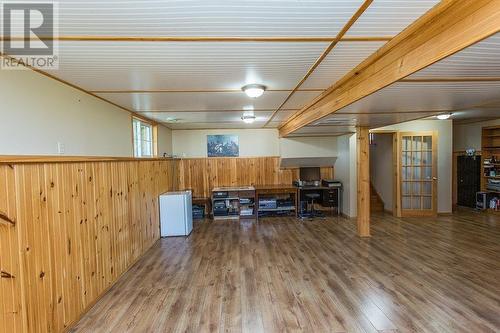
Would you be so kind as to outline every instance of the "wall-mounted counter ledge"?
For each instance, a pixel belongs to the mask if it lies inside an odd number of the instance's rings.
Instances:
[[[145,158],[123,157],[92,156],[70,156],[32,155],[34,156],[28,155],[24,156],[22,155],[18,156],[0,155],[0,164],[17,164],[40,163],[66,163],[89,162],[125,162],[130,161],[157,161],[174,160],[177,158],[161,158],[157,157],[153,158]]]

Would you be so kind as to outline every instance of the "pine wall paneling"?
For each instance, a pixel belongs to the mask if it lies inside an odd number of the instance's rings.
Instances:
[[[177,167],[178,169],[178,185],[179,189],[192,189],[195,197],[210,197],[212,188],[216,187],[225,186],[264,185],[271,185],[290,184],[295,180],[299,178],[299,169],[280,169],[280,157],[250,157],[248,158],[189,158],[179,160]],[[321,175],[323,179],[333,179],[333,167],[321,168]]]
[[[61,332],[77,320],[160,236],[159,231],[158,194],[175,189],[175,160],[155,160],[91,161],[73,162],[43,162],[12,164],[0,164],[0,264],[3,273],[0,282],[0,332]],[[5,222],[5,217],[16,223]],[[14,277],[7,279],[7,273]]]
[[[61,332],[69,327],[110,288],[117,279],[160,237],[159,228],[158,195],[169,190],[192,188],[196,196],[210,197],[211,188],[219,186],[279,184],[289,184],[298,177],[298,169],[279,169],[279,157],[233,158],[201,158],[174,160],[99,159],[24,157],[12,160],[0,158],[0,266],[2,273],[0,280],[0,333],[25,332]],[[323,178],[333,178],[333,168],[322,168],[321,173]]]

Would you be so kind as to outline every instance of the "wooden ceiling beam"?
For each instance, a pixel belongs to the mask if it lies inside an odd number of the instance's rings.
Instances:
[[[426,67],[500,31],[500,0],[448,0],[441,2],[367,59],[322,94],[309,103],[299,112],[280,127],[280,136],[285,136],[308,124],[318,120]]]

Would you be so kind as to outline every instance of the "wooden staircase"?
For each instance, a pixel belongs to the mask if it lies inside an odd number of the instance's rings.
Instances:
[[[372,183],[370,181],[370,212],[373,213],[380,213],[384,212],[384,203],[375,189]]]

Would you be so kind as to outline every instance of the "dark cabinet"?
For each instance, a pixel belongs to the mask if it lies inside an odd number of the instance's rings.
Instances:
[[[322,190],[322,206],[327,207],[338,207],[338,189],[326,189]]]
[[[480,191],[481,167],[481,158],[478,156],[473,157],[469,156],[457,156],[457,205],[462,206],[470,207],[474,208],[476,205],[476,192]]]

